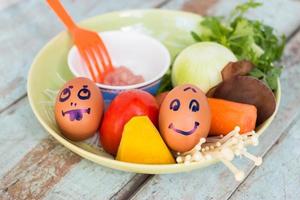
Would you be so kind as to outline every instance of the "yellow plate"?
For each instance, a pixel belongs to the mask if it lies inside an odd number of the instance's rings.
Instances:
[[[49,42],[39,53],[32,64],[28,77],[28,98],[33,111],[39,121],[43,126],[53,137],[67,148],[81,156],[94,162],[104,166],[120,170],[138,173],[156,174],[167,173],[175,173],[187,171],[207,166],[218,161],[214,160],[192,163],[188,165],[182,164],[154,165],[138,164],[122,162],[114,160],[113,157],[98,148],[93,147],[84,143],[73,142],[63,137],[60,133],[53,116],[53,104],[56,93],[66,80],[72,79],[72,75],[67,66],[67,54],[72,45],[70,37],[66,32],[62,32]],[[190,31],[194,30],[198,31],[201,16],[189,13],[177,11],[157,10],[135,10],[131,11],[114,12],[92,18],[85,21],[80,25],[96,31],[119,30],[136,30],[150,35],[162,41],[170,51],[172,58],[185,47],[193,43]],[[274,117],[279,105],[281,92],[279,83],[279,88],[276,95],[277,101],[277,107],[275,113],[263,124],[257,130],[260,135],[269,126]]]

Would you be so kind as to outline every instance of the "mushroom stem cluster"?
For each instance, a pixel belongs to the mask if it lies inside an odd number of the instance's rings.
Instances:
[[[200,139],[198,144],[191,150],[187,152],[181,153],[178,152],[176,155],[176,159],[177,163],[188,164],[192,162],[201,162],[212,159],[217,159],[221,161],[234,175],[236,180],[240,181],[244,179],[244,172],[238,169],[231,161],[237,156],[244,157],[248,159],[253,161],[256,166],[262,165],[262,158],[253,155],[248,152],[246,146],[250,145],[254,146],[258,145],[258,135],[255,131],[247,132],[249,133],[240,134],[240,129],[237,125],[231,132],[224,136],[213,137],[203,138]]]

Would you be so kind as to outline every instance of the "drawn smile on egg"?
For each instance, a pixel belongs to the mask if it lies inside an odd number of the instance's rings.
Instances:
[[[64,116],[68,114],[69,116],[70,121],[75,121],[73,120],[79,121],[83,118],[83,114],[85,113],[90,114],[91,108],[87,108],[85,109],[76,109],[70,110],[63,112],[65,111],[62,111],[62,115]]]
[[[175,128],[174,124],[172,123],[170,124],[168,128],[171,129],[176,132],[183,135],[187,136],[192,134],[196,131],[200,124],[200,123],[196,121],[195,120],[193,129],[189,130],[190,131],[185,131]]]

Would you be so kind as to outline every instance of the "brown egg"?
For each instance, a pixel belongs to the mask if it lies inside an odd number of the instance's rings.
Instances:
[[[159,119],[159,125],[161,134],[164,140],[169,147],[171,149],[178,152],[185,152],[190,150],[198,143],[201,138],[206,138],[208,134],[210,128],[211,116],[210,110],[207,99],[205,95],[200,89],[193,85],[185,84],[176,87],[168,93],[162,103],[160,108]]]
[[[103,112],[104,105],[102,95],[99,88],[90,80],[86,78],[74,78],[66,83],[59,92],[56,99],[55,108],[55,116],[57,123],[61,130],[64,136],[72,140],[77,141],[83,140],[88,138],[92,136],[97,130],[100,124]]]

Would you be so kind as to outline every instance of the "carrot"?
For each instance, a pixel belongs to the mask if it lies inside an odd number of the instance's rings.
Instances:
[[[240,126],[240,133],[245,133],[254,130],[256,122],[257,116],[257,111],[256,107],[252,105],[234,102],[220,99],[212,98],[208,98],[208,102],[211,110],[211,116],[212,116],[210,132],[209,135],[213,136],[220,135],[226,135],[236,127],[234,126]]]

